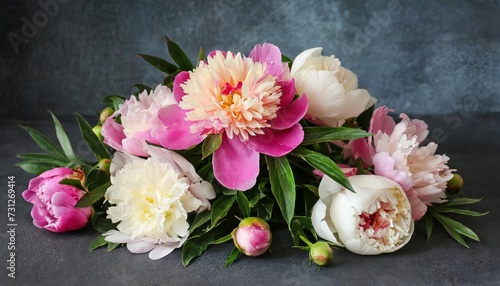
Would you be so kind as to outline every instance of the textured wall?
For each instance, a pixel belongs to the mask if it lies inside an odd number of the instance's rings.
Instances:
[[[163,35],[167,35],[182,46],[194,60],[201,44],[206,50],[223,49],[247,53],[256,43],[271,42],[279,46],[285,54],[293,58],[307,48],[323,46],[325,54],[336,54],[344,64],[358,75],[360,84],[379,100],[379,104],[386,104],[398,111],[419,114],[450,114],[460,112],[500,112],[500,96],[498,92],[500,75],[500,1],[453,0],[431,1],[311,1],[289,0],[276,1],[258,0],[249,1],[237,0],[188,1],[184,0],[158,1],[106,1],[36,0],[31,1],[2,1],[0,7],[1,71],[0,94],[3,100],[0,106],[0,118],[34,119],[47,117],[46,108],[60,114],[78,112],[90,115],[101,109],[100,100],[107,94],[129,95],[135,83],[154,85],[161,80],[161,75],[136,55],[138,52],[167,57]]]

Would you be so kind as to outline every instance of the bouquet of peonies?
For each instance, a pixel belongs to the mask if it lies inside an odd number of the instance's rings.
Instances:
[[[91,251],[104,245],[110,250],[124,244],[133,253],[148,253],[151,259],[161,258],[181,247],[183,263],[187,265],[206,250],[209,245],[234,241],[235,246],[225,265],[231,264],[242,253],[248,256],[261,255],[269,249],[272,239],[271,228],[287,227],[295,247],[309,251],[311,261],[322,266],[332,259],[332,246],[344,247],[354,253],[370,255],[397,251],[412,238],[415,221],[425,219],[428,239],[437,220],[454,239],[466,247],[465,237],[479,242],[477,235],[464,225],[446,216],[447,213],[477,216],[484,214],[456,207],[480,201],[461,197],[462,178],[447,166],[449,157],[436,154],[437,143],[423,143],[429,133],[426,122],[401,114],[399,123],[388,115],[392,110],[384,106],[374,108],[376,100],[364,89],[359,89],[356,74],[345,68],[335,56],[323,56],[321,47],[301,52],[293,61],[281,54],[279,47],[271,44],[256,45],[249,55],[217,50],[205,55],[201,48],[195,66],[176,43],[166,38],[169,53],[175,64],[155,56],[139,55],[166,75],[164,81],[153,88],[138,83],[138,92],[128,98],[109,96],[102,102],[108,106],[101,112],[98,124],[93,128],[80,114],[76,116],[83,138],[95,155],[92,160],[75,154],[60,122],[52,115],[59,145],[30,127],[23,127],[46,153],[34,154],[19,154],[21,169],[39,176],[31,180],[22,197],[33,204],[32,216],[35,226],[55,232],[76,230],[91,224],[101,234],[90,246]]]

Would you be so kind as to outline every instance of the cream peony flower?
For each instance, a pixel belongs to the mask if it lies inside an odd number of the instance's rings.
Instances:
[[[291,73],[295,80],[295,84],[298,94],[305,94],[309,102],[309,107],[307,113],[312,121],[318,121],[329,126],[340,126],[349,118],[356,117],[375,103],[376,99],[369,94],[367,90],[363,89],[358,89],[358,80],[355,74],[349,70],[342,67],[340,61],[332,55],[327,57],[321,55],[322,48],[312,48],[301,53],[295,58],[291,69]]]
[[[189,234],[188,213],[198,210],[199,211],[210,207],[207,199],[213,199],[215,195],[213,188],[209,183],[193,176],[189,169],[190,164],[186,167],[186,160],[174,152],[150,146],[150,157],[146,159],[139,158],[125,153],[116,153],[111,166],[111,180],[112,186],[106,191],[105,200],[113,205],[107,209],[107,216],[114,223],[118,223],[117,229],[103,234],[107,241],[118,243],[127,243],[127,247],[131,252],[140,253],[151,251],[149,255],[150,259],[158,259],[167,255],[176,248],[182,245]]]
[[[319,187],[320,198],[313,208],[311,219],[314,228],[319,236],[340,246],[344,246],[351,252],[364,255],[372,255],[396,251],[405,245],[410,239],[414,229],[414,222],[411,217],[411,207],[403,189],[397,183],[382,176],[370,175],[356,175],[348,178],[356,193],[350,192],[327,176],[323,177]]]

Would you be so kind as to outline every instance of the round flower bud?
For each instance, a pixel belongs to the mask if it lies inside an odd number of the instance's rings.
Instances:
[[[114,112],[114,110],[112,108],[108,107],[101,111],[99,119],[100,123],[104,123],[108,117],[110,117]]]
[[[324,266],[330,262],[332,260],[333,256],[333,252],[329,244],[323,241],[319,241],[315,243],[310,247],[310,259],[315,263],[320,266]]]
[[[458,194],[461,190],[463,187],[464,181],[463,183],[463,178],[458,174],[453,174],[453,178],[447,183],[447,191],[453,194]]]
[[[256,217],[250,217],[242,220],[237,228],[233,230],[232,235],[233,240],[235,245],[241,252],[247,256],[258,256],[263,254],[268,250],[272,240],[272,234],[270,230],[269,225],[265,221],[260,218]]]
[[[102,126],[101,125],[97,125],[93,127],[92,130],[97,137],[98,137],[100,141],[104,141],[102,140],[104,139],[101,132],[102,128]]]
[[[101,159],[98,164],[99,170],[104,172],[108,174],[109,174],[110,170],[111,159]]]

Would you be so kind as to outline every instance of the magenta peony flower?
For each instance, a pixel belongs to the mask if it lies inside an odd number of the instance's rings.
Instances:
[[[236,247],[244,254],[252,257],[261,255],[268,250],[272,240],[272,234],[267,223],[260,218],[256,217],[249,217],[242,220],[239,224],[238,228],[232,231],[232,235],[233,241]]]
[[[437,145],[432,142],[425,146],[420,146],[429,133],[427,124],[421,120],[410,120],[406,114],[400,114],[401,122],[396,124],[388,114],[390,110],[384,106],[378,108],[373,115],[369,132],[375,135],[366,139],[359,139],[350,141],[345,148],[345,157],[360,158],[365,164],[374,166],[374,173],[391,179],[402,185],[412,206],[412,217],[416,220],[422,218],[430,204],[443,202],[446,196],[445,191],[447,183],[453,176],[452,171],[447,165],[449,158],[444,155],[436,155]]]
[[[84,176],[82,172],[62,167],[47,171],[32,179],[29,183],[28,189],[22,193],[23,198],[27,201],[33,204],[31,214],[33,218],[33,222],[35,226],[46,229],[53,232],[62,232],[80,229],[87,225],[92,213],[92,207],[76,208],[75,205],[86,192],[69,185],[59,184],[60,181],[67,178],[81,180]]]
[[[174,95],[180,105],[170,105],[160,110],[160,118],[171,134],[164,133],[159,139],[162,146],[174,150],[185,149],[202,142],[208,134],[221,134],[222,142],[220,146],[213,154],[213,168],[216,179],[227,188],[245,191],[254,186],[259,172],[259,153],[276,157],[283,156],[300,144],[303,138],[303,130],[298,122],[306,113],[308,105],[307,99],[304,95],[295,99],[294,81],[287,65],[281,62],[281,53],[278,47],[271,44],[256,45],[247,58],[238,53],[216,51],[211,53],[206,62],[202,61],[193,71],[180,73],[174,80]]]
[[[170,105],[177,105],[172,91],[167,87],[159,84],[155,89],[150,92],[144,91],[137,98],[133,96],[124,103],[112,116],[107,118],[104,123],[101,132],[104,138],[104,143],[120,151],[127,152],[137,156],[148,157],[147,146],[147,142],[160,145],[160,137],[170,135],[171,132],[165,128],[158,116],[159,110]],[[121,124],[113,119],[120,114],[121,116]]]

